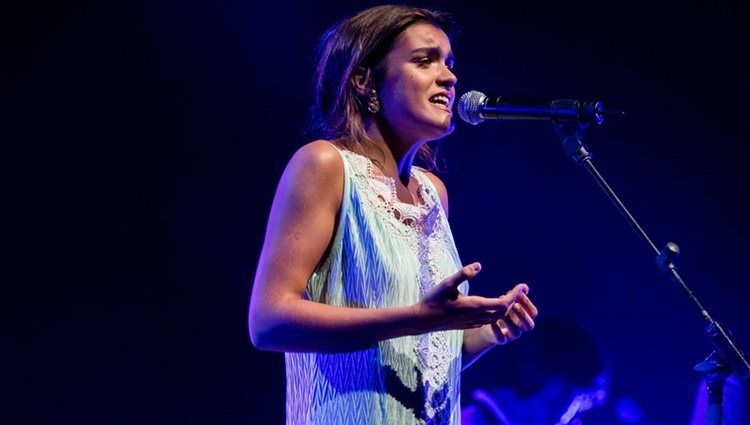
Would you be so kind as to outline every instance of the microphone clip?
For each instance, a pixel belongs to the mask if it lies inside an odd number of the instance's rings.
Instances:
[[[584,163],[582,162],[591,160],[592,155],[588,148],[582,141],[583,131],[588,127],[588,123],[582,121],[577,119],[571,120],[567,120],[553,119],[552,122],[554,130],[558,135],[562,143],[564,152],[574,159],[574,160],[579,167]],[[600,120],[597,124],[601,122]]]

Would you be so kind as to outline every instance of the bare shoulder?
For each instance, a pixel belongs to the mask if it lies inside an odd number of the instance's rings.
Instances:
[[[429,179],[438,192],[438,195],[441,201],[443,208],[447,215],[448,211],[448,195],[446,186],[443,182],[438,176],[431,172],[427,170],[423,170],[424,173]]]
[[[292,157],[289,164],[290,167],[302,167],[306,172],[326,175],[343,173],[343,160],[332,143],[324,140],[317,140],[306,144],[299,148]]]
[[[441,179],[435,174],[427,170],[422,169],[423,173],[429,178],[431,182],[442,196],[445,192],[447,195],[447,189],[445,185]]]
[[[288,190],[311,200],[315,198],[321,201],[327,200],[335,204],[340,202],[343,192],[344,167],[342,158],[332,143],[324,140],[317,140],[301,146],[294,154],[287,165],[281,184]]]
[[[315,185],[327,183],[333,183],[339,180],[343,181],[343,160],[332,143],[324,140],[317,140],[306,144],[301,147],[294,153],[287,166],[286,174],[294,176],[302,180],[298,182],[306,186],[313,184]]]

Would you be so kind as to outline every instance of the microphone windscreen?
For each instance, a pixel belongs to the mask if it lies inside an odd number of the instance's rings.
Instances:
[[[485,120],[480,116],[481,108],[486,103],[487,96],[480,92],[472,90],[461,96],[458,105],[458,113],[462,120],[472,125],[475,125]]]

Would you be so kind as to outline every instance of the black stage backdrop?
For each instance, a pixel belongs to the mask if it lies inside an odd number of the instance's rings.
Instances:
[[[3,423],[194,423],[217,424],[282,423],[284,415],[283,355],[255,350],[247,337],[246,312],[253,275],[275,186],[286,160],[302,143],[312,69],[310,54],[317,36],[338,18],[374,2],[229,2],[24,2],[22,6],[3,6],[2,27],[3,217],[1,393]],[[463,28],[455,43],[459,94],[471,89],[506,95],[592,99],[628,113],[623,119],[609,119],[584,134],[599,168],[660,248],[671,239],[682,247],[678,269],[715,317],[733,329],[741,346],[750,344],[750,325],[746,317],[748,240],[746,103],[750,95],[746,18],[737,2],[662,5],[657,2],[476,2],[463,0],[416,4],[453,10]],[[504,121],[472,127],[459,121],[455,133],[438,146],[446,161],[442,175],[451,193],[451,223],[464,261],[483,261],[484,272],[473,284],[474,293],[498,295],[520,280],[528,282],[542,315],[570,316],[587,325],[601,342],[612,366],[611,388],[599,423],[616,423],[616,407],[629,403],[641,411],[641,424],[686,424],[699,376],[691,369],[711,351],[700,317],[684,295],[658,272],[650,249],[635,235],[589,176],[564,154],[549,123]],[[480,361],[466,373],[500,373],[498,365]]]

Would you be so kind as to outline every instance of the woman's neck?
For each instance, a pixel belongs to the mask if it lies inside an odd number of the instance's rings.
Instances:
[[[415,157],[421,144],[417,142],[410,142],[402,140],[393,132],[383,131],[380,126],[373,123],[374,124],[366,126],[366,132],[369,138],[374,144],[371,148],[365,147],[367,156],[371,157],[381,164],[383,174],[393,178],[397,178],[404,186],[408,186],[411,175],[411,169]]]

